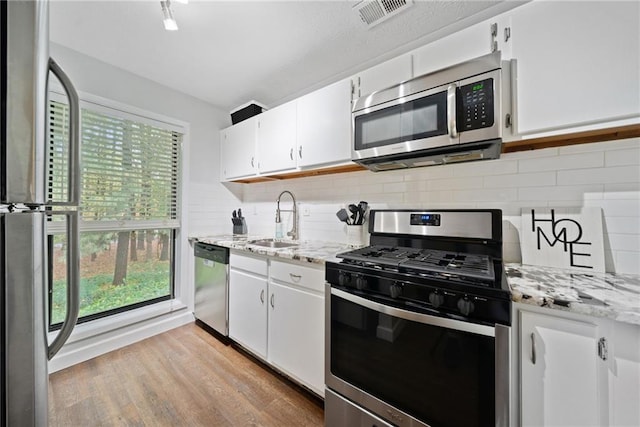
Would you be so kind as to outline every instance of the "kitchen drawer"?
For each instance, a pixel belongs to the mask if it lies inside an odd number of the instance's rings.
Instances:
[[[271,279],[292,284],[318,292],[324,293],[324,269],[318,269],[301,265],[272,260],[271,267]]]
[[[247,271],[257,275],[267,276],[268,263],[266,258],[261,258],[243,255],[232,252],[230,255],[230,269],[238,269]]]

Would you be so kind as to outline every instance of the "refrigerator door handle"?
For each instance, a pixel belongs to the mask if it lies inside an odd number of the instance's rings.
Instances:
[[[48,358],[50,361],[68,339],[77,321],[79,313],[79,288],[80,284],[79,263],[79,224],[78,211],[68,211],[64,212],[55,212],[66,215],[67,227],[67,240],[68,244],[67,255],[67,280],[68,280],[66,292],[67,300],[65,318],[60,330],[53,342],[49,345],[48,352]]]
[[[80,198],[80,114],[79,97],[70,79],[58,64],[51,58],[49,58],[49,69],[58,79],[62,85],[67,95],[69,102],[69,146],[68,193],[68,201],[50,201],[47,205],[54,206],[78,206]]]

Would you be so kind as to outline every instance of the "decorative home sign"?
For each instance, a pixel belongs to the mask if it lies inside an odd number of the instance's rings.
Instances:
[[[530,208],[522,210],[522,225],[521,234],[522,260],[523,264],[565,268],[577,270],[584,272],[605,272],[604,257],[603,230],[601,208],[584,207],[580,208]]]

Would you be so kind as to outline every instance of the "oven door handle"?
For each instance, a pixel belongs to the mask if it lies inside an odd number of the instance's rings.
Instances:
[[[495,327],[433,316],[406,310],[390,306],[366,299],[361,297],[332,287],[331,294],[359,305],[387,315],[421,323],[481,335],[495,337]]]

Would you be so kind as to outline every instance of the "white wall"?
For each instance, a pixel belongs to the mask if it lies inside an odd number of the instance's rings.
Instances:
[[[335,212],[346,204],[366,200],[375,208],[495,208],[504,210],[504,256],[508,262],[517,262],[521,260],[518,231],[521,223],[520,209],[531,207],[565,207],[596,206],[602,208],[605,222],[605,252],[607,270],[622,273],[640,273],[640,139],[623,140],[546,149],[502,155],[498,160],[373,173],[366,171],[245,185],[243,192],[243,210],[247,218],[250,233],[272,235],[274,230],[275,199],[284,188],[292,191],[300,203],[301,238],[347,242],[346,226],[337,220]],[[288,207],[290,203],[287,198],[284,207]]]
[[[228,113],[204,102],[57,44],[51,44],[51,54],[70,77],[79,92],[102,98],[186,123],[188,131],[184,141],[184,173],[182,178],[186,181],[182,216],[183,227],[180,233],[179,271],[176,277],[176,291],[179,302],[167,302],[77,326],[68,343],[50,363],[51,372],[193,320],[192,312],[193,304],[193,255],[186,236],[217,229],[216,212],[223,206],[237,206],[239,198],[219,182],[219,129],[231,125]]]

